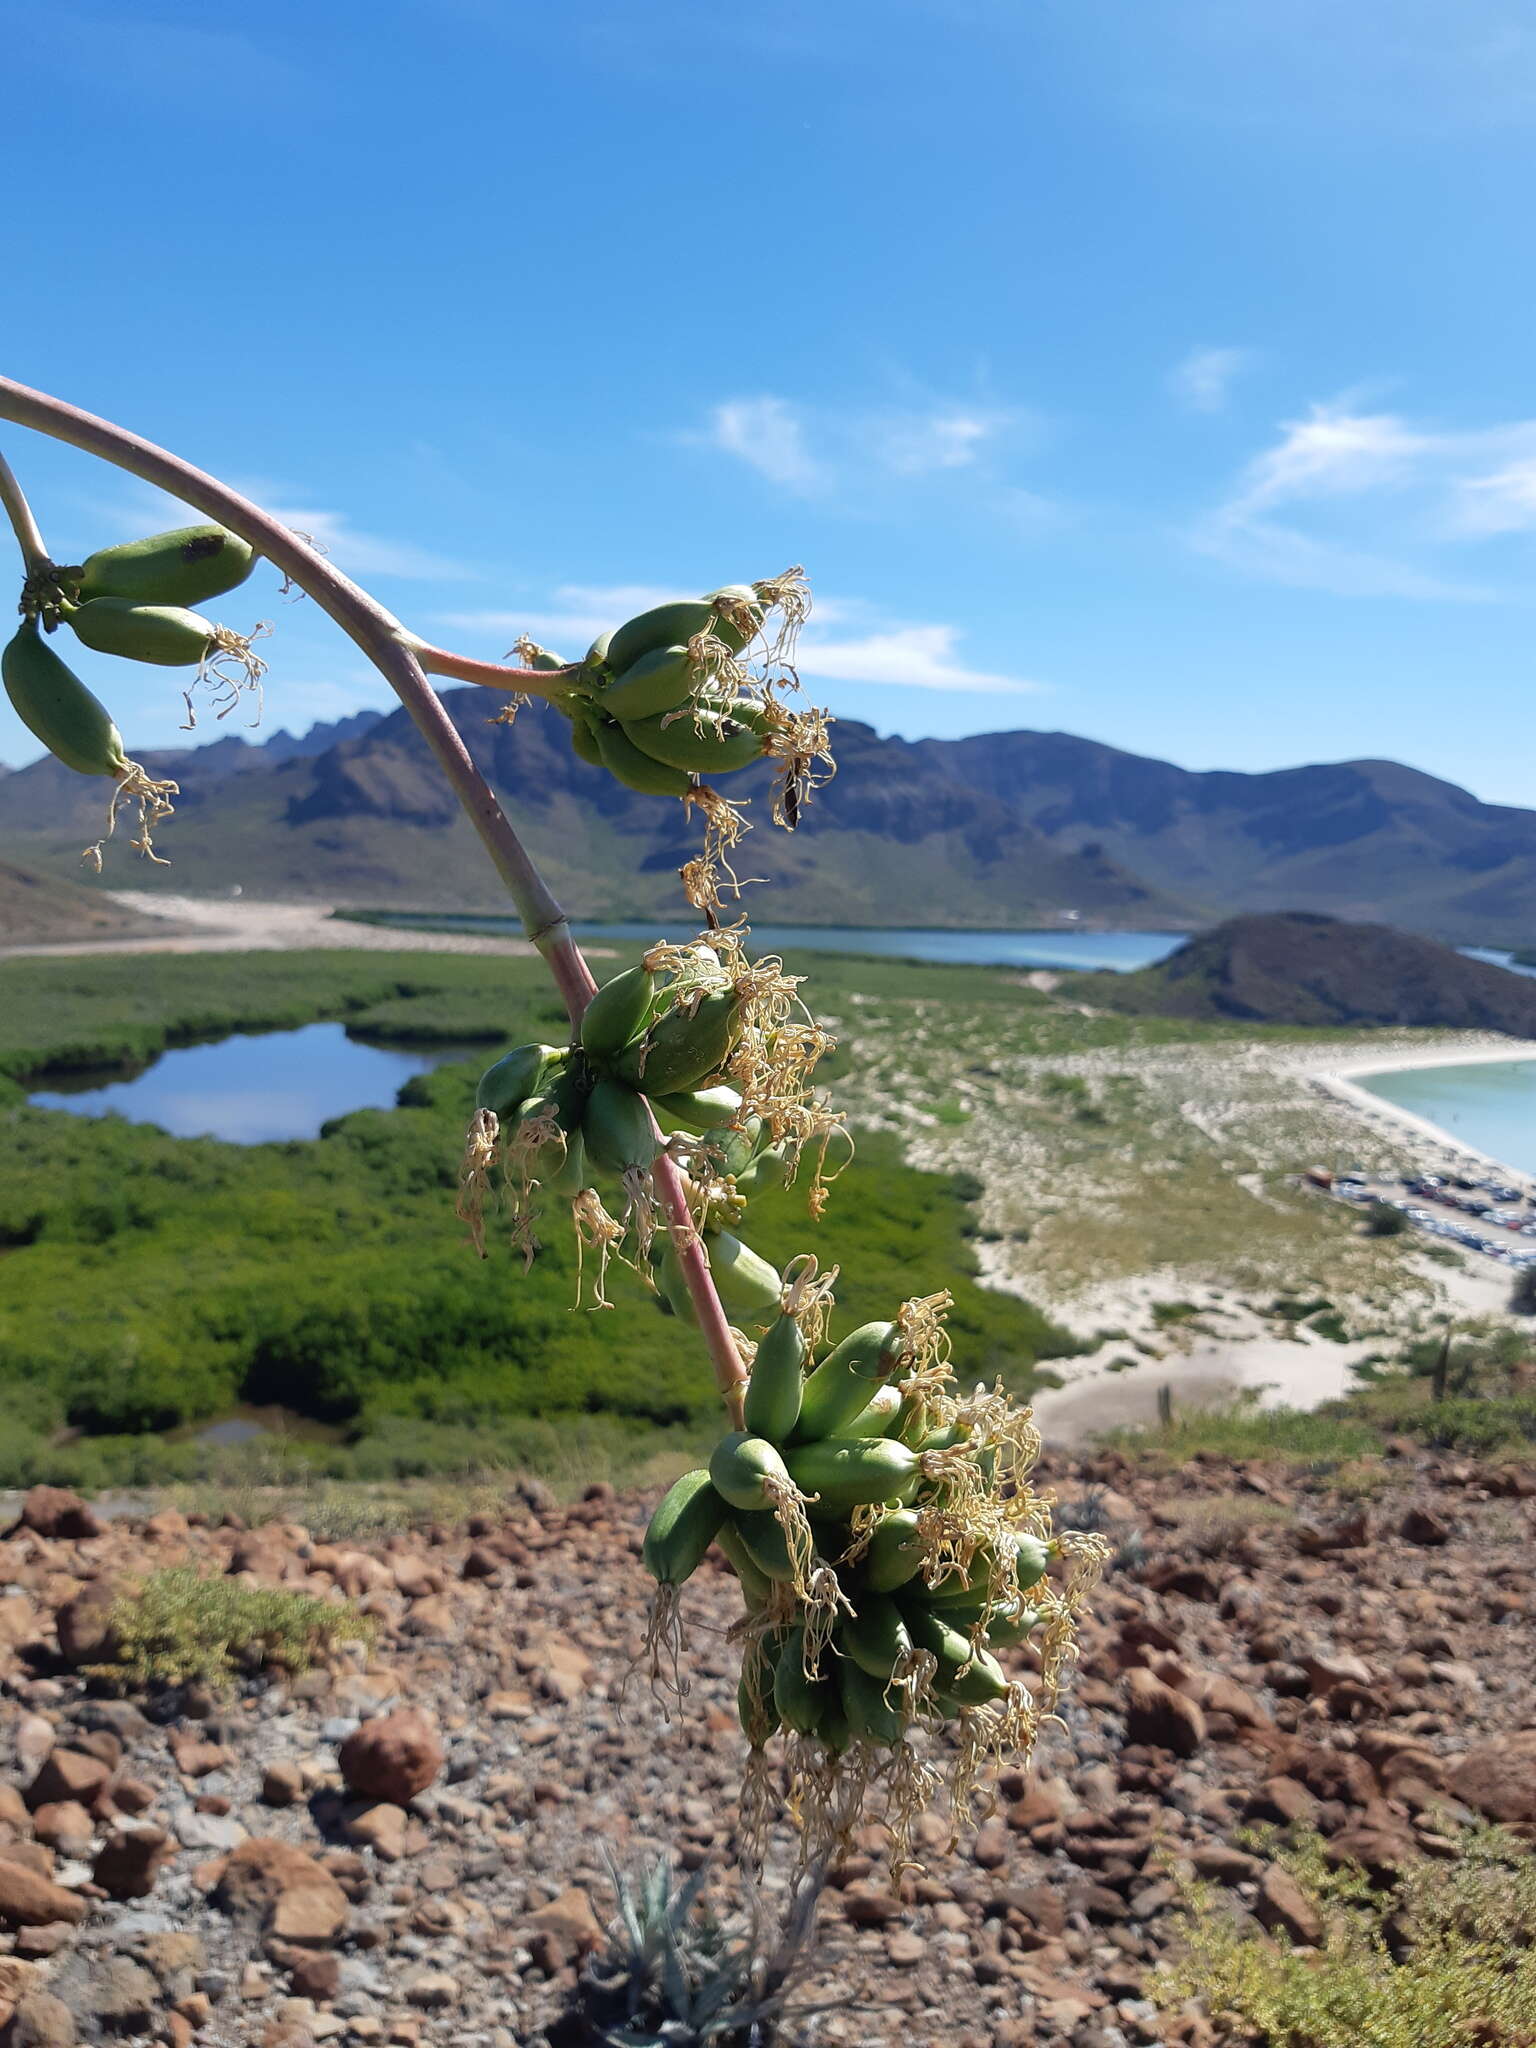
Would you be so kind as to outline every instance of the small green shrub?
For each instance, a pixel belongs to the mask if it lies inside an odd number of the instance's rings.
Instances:
[[[1296,1951],[1284,1938],[1268,1940],[1213,1887],[1190,1886],[1184,1952],[1152,1985],[1160,2001],[1173,2006],[1196,1996],[1212,2011],[1237,2016],[1239,2037],[1283,2048],[1436,2048],[1436,2044],[1527,2042],[1536,2030],[1536,1863],[1518,1843],[1491,1830],[1469,1837],[1455,1863],[1424,1861],[1410,1868],[1396,1887],[1377,1892],[1358,1871],[1329,1869],[1318,1837],[1307,1838],[1280,1858],[1317,1904],[1327,1929],[1319,1951]]]
[[[330,1603],[297,1592],[250,1587],[230,1578],[204,1577],[188,1566],[154,1573],[136,1593],[121,1596],[110,1611],[109,1628],[115,1656],[90,1671],[127,1691],[157,1690],[199,1683],[226,1690],[238,1673],[274,1667],[290,1672],[304,1671],[324,1652],[343,1640],[371,1641],[375,1624],[348,1603]]]
[[[1377,1200],[1369,1204],[1366,1212],[1367,1234],[1373,1237],[1394,1237],[1404,1234],[1408,1228],[1407,1219],[1403,1212],[1385,1202]]]

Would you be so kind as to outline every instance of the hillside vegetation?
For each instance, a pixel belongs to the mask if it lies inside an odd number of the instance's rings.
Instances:
[[[131,1479],[197,1469],[208,1461],[196,1443],[165,1445],[151,1435],[247,1403],[278,1404],[334,1429],[333,1441],[296,1444],[293,1454],[323,1469],[366,1476],[559,1461],[563,1436],[582,1430],[622,1466],[708,1426],[716,1404],[701,1348],[654,1307],[637,1314],[575,1313],[575,1252],[558,1230],[529,1275],[502,1246],[481,1266],[452,1212],[460,1143],[480,1062],[443,1067],[406,1087],[400,1109],[342,1116],[315,1142],[248,1146],[171,1138],[147,1126],[27,1108],[15,1079],[4,1116],[0,1219],[0,1392],[11,1426],[0,1454],[0,1481]],[[142,1058],[175,1038],[340,1015],[372,1034],[405,1038],[485,1036],[488,1048],[561,1029],[539,961],[316,953],[299,959],[220,955],[159,961],[150,985],[134,959],[14,962],[0,1060],[10,1076]],[[827,1226],[849,1276],[838,1309],[847,1326],[890,1311],[907,1295],[948,1285],[957,1297],[951,1325],[967,1371],[1027,1386],[1035,1362],[1074,1349],[1072,1340],[1021,1300],[979,1288],[971,1248],[973,1183],[904,1166],[895,1140],[874,1135],[838,1186]],[[776,1261],[825,1243],[794,1190],[754,1206],[751,1240]],[[896,979],[899,963],[862,963],[877,982]],[[616,1302],[637,1288],[622,1272],[610,1284]],[[87,1433],[61,1445],[62,1425]]]

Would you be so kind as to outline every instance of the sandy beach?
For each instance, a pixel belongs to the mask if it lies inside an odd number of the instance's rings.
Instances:
[[[91,940],[0,946],[0,957],[60,957],[107,954],[182,954],[206,951],[376,950],[525,956],[535,949],[525,940],[484,933],[407,931],[337,919],[327,904],[274,902],[243,898],[214,899],[134,891],[114,891],[111,898],[139,917],[156,919],[163,927],[154,933]]]
[[[1452,1046],[1360,1054],[1342,1060],[1334,1059],[1307,1072],[1313,1086],[1369,1121],[1401,1129],[1433,1143],[1453,1162],[1492,1167],[1526,1192],[1536,1191],[1536,1174],[1466,1143],[1424,1118],[1358,1085],[1358,1077],[1392,1072],[1536,1060],[1536,1041],[1480,1036],[1479,1040]]]

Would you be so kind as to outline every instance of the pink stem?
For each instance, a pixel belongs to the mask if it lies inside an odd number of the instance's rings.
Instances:
[[[109,421],[0,376],[0,416],[85,450],[171,494],[237,533],[301,587],[348,634],[390,683],[433,753],[513,899],[527,933],[549,966],[574,1027],[597,987],[565,916],[476,766],[424,671],[424,656],[458,665],[441,670],[485,682],[493,671],[500,686],[546,693],[559,672],[504,670],[442,654],[418,641],[377,601],[271,514],[190,463]],[[665,1157],[656,1165],[655,1178],[669,1220],[692,1239],[679,1257],[722,1396],[736,1422],[745,1372],[712,1279],[702,1243],[694,1237],[685,1191],[675,1164]]]
[[[574,676],[579,664],[572,663],[560,670],[544,670],[506,666],[474,659],[419,642],[413,642],[419,661],[427,672],[493,688],[547,696],[551,694],[551,686]]]

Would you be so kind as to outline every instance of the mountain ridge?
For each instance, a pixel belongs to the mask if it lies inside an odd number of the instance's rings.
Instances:
[[[763,825],[742,844],[740,872],[772,882],[775,919],[827,923],[1001,927],[1070,921],[1136,928],[1196,929],[1241,912],[1311,910],[1466,943],[1527,945],[1536,931],[1536,811],[1486,804],[1458,786],[1385,758],[1262,771],[1192,770],[1065,733],[1003,732],[955,740],[883,738],[864,723],[840,721],[833,734],[840,767],[791,837],[767,827],[768,772],[753,767],[723,785]],[[257,744],[229,735],[206,747],[145,752],[145,765],[182,783],[179,818],[161,837],[174,868],[133,877],[151,887],[257,891],[387,907],[486,909],[501,899],[423,744],[403,711],[367,714]],[[502,795],[566,905],[581,916],[676,914],[676,869],[697,849],[697,829],[676,805],[634,794],[574,757],[558,715],[534,705],[510,727],[491,722],[499,698],[467,687],[443,699],[479,766]],[[100,793],[46,760],[0,778],[0,854],[70,877]]]

